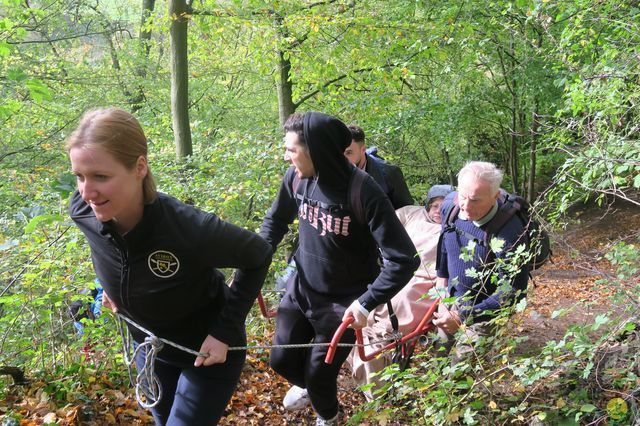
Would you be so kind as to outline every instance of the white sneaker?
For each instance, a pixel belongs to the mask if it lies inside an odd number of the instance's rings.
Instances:
[[[338,426],[338,414],[331,419],[327,420],[326,420],[322,418],[319,416],[316,417],[315,426]]]
[[[292,411],[300,410],[310,405],[311,403],[307,390],[303,388],[293,385],[288,391],[285,396],[283,400],[283,405],[285,409]]]

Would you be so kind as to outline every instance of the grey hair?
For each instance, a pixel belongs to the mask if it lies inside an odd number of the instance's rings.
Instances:
[[[491,186],[492,192],[497,193],[500,189],[503,178],[503,172],[494,164],[489,162],[475,161],[471,161],[466,163],[464,167],[458,172],[458,181],[460,181],[463,176],[470,175],[478,179],[488,182]]]

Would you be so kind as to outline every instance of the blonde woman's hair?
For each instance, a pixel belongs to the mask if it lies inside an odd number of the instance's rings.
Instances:
[[[83,115],[77,127],[66,141],[66,149],[68,153],[73,148],[89,146],[99,146],[114,157],[117,161],[130,170],[136,167],[137,161],[140,156],[147,158],[147,139],[137,119],[131,114],[120,108],[111,107],[89,110]],[[153,202],[157,195],[156,182],[147,163],[147,174],[143,181],[143,198],[145,205]]]

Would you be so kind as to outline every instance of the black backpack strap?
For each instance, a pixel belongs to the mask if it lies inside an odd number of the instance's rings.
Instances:
[[[515,199],[509,196],[507,196],[493,218],[486,224],[485,233],[485,243],[488,248],[490,241],[506,224],[522,207],[520,203]]]
[[[388,301],[386,304],[387,306],[390,322],[392,326],[393,331],[397,333],[398,331],[399,333],[399,324],[398,319],[394,311],[391,301]]]
[[[457,192],[453,198],[452,202],[443,213],[443,228],[440,234],[437,247],[436,269],[440,269],[442,264],[447,260],[442,258],[442,245],[444,240],[444,236],[446,232],[456,231],[454,223],[459,213],[460,209],[458,203]]]
[[[442,247],[444,236],[444,232],[440,232],[439,238],[437,246],[436,269],[439,270],[442,264],[442,262],[446,261],[446,259],[443,259],[442,252]]]
[[[349,209],[353,212],[354,218],[359,224],[366,224],[366,217],[364,212],[364,208],[361,197],[362,189],[364,182],[369,175],[364,171],[354,166],[354,170],[351,175],[348,190]]]

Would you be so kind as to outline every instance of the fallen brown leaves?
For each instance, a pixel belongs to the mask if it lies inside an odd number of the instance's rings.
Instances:
[[[0,406],[0,414],[10,413],[19,415],[21,419],[18,424],[24,426],[51,424],[66,426],[84,425],[88,426],[107,425],[148,425],[153,424],[153,419],[148,413],[140,409],[128,390],[115,388],[113,383],[104,376],[95,378],[88,386],[77,390],[82,392],[70,392],[64,400],[56,400],[46,392],[46,381],[36,381],[24,386],[15,386],[10,389],[7,396]]]
[[[295,412],[286,411],[282,405],[282,401],[290,386],[288,382],[273,371],[268,365],[268,351],[250,351],[238,386],[226,411],[224,416],[220,421],[220,425],[290,425],[311,424],[315,419],[315,415],[312,409],[308,408]],[[347,369],[343,368],[339,380],[339,397],[343,410],[342,416],[345,420],[352,415],[355,409],[364,402],[364,397],[357,391]],[[255,336],[249,345],[269,345],[272,339],[273,323],[264,336]]]

